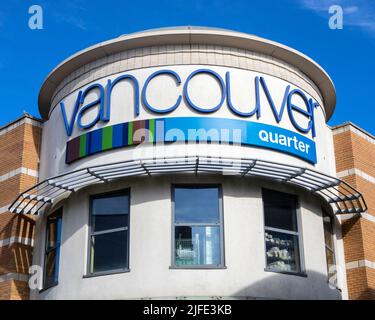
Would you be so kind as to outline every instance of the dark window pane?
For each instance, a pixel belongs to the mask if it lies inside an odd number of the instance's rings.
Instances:
[[[124,215],[97,215],[93,216],[93,230],[94,232],[113,229],[124,227],[128,227],[128,215],[126,214]]]
[[[270,227],[287,230],[293,231],[297,231],[296,206],[296,197],[291,195],[279,192],[268,190],[264,190],[263,193],[264,210],[265,220],[265,226]]]
[[[122,231],[118,232],[114,232],[106,234],[92,236],[91,257],[92,262],[91,265],[91,272],[96,272],[127,268],[127,252],[128,248],[127,241],[127,231]]]
[[[221,265],[220,227],[209,227],[211,226],[201,227],[179,226],[175,228],[175,263],[177,266],[212,265]]]
[[[267,265],[267,269],[274,271],[282,271],[299,272],[300,270],[298,237],[294,235],[287,234],[266,230],[265,232],[266,254]]]
[[[128,213],[129,203],[129,197],[126,195],[118,195],[114,196],[102,197],[93,199],[92,210],[92,214],[95,215],[99,214],[100,215],[109,215],[126,214]]]
[[[175,198],[175,223],[219,223],[220,219],[219,214],[219,192],[218,188],[176,188],[174,196]]]
[[[57,249],[53,249],[46,254],[45,259],[45,276],[44,287],[48,287],[55,284],[57,282],[58,278],[58,269],[56,265],[56,253]]]
[[[110,196],[101,198],[97,198],[93,199],[92,208],[92,223],[94,232],[113,229],[124,227],[128,227],[128,213],[129,199],[128,195],[118,195],[114,196]]]

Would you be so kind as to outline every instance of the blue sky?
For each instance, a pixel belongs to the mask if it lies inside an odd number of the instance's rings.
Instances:
[[[77,51],[96,43],[125,34],[145,29],[183,25],[194,25],[227,28],[253,34],[286,44],[308,55],[320,64],[331,76],[336,86],[338,99],[336,110],[329,124],[334,125],[350,120],[375,135],[375,106],[373,95],[375,88],[375,0],[230,0],[160,0],[156,1],[112,0],[99,1],[73,0],[69,1],[57,0],[2,0],[0,7],[0,82],[1,106],[0,126],[18,117],[25,111],[35,116],[39,116],[37,104],[38,91],[46,75],[61,61]],[[344,30],[331,30],[328,26],[329,15],[328,8],[333,4],[340,4],[344,9]],[[32,5],[41,5],[44,11],[44,30],[31,30],[28,26],[28,8]]]

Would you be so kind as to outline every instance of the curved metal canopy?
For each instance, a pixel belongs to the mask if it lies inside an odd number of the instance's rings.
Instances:
[[[58,200],[67,197],[72,193],[90,185],[98,183],[105,183],[122,178],[136,176],[152,176],[162,174],[180,173],[191,174],[219,174],[243,177],[260,177],[297,186],[307,190],[321,197],[330,204],[335,214],[357,213],[366,212],[367,208],[363,195],[341,179],[306,168],[290,165],[254,159],[222,158],[195,156],[189,157],[157,158],[126,161],[94,166],[74,171],[47,179],[20,194],[8,209],[13,213],[36,214],[47,204],[52,204]]]

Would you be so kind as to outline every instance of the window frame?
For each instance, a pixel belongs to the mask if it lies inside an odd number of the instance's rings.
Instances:
[[[333,286],[337,288],[338,286],[338,272],[337,265],[336,248],[335,244],[334,227],[334,218],[328,212],[328,211],[323,208],[322,213],[323,235],[324,233],[324,246],[325,250],[324,251],[326,259],[327,280],[328,283]],[[328,267],[328,263],[327,250],[330,251],[333,257],[334,261],[336,277],[336,283],[332,283],[330,280]],[[332,244],[332,248],[327,244],[325,235],[326,233],[324,219],[326,217],[330,218],[330,235]]]
[[[46,218],[45,233],[44,249],[43,258],[43,285],[41,291],[43,291],[58,285],[60,258],[61,247],[62,229],[63,207],[59,207],[59,208],[50,213]],[[55,262],[55,268],[57,268],[57,278],[51,284],[46,285],[47,254],[53,251],[56,251]],[[53,248],[48,248],[48,242],[50,230],[49,225],[49,221],[51,218],[55,218],[60,221],[60,227],[58,222],[57,225],[57,231],[56,244]]]
[[[172,225],[171,240],[171,265],[170,269],[226,269],[225,262],[225,257],[224,224],[223,192],[221,184],[171,184],[171,196],[172,216],[171,227]],[[178,226],[218,226],[220,233],[220,264],[216,265],[195,265],[177,266],[175,258],[175,228]],[[218,188],[219,214],[219,224],[211,223],[175,223],[175,189],[179,189],[177,188],[190,189]]]
[[[131,195],[130,188],[126,188],[120,190],[110,191],[102,193],[90,195],[89,200],[89,210],[88,214],[89,218],[88,230],[87,251],[87,260],[86,273],[83,278],[89,278],[99,276],[130,272],[130,219],[131,199]],[[106,234],[117,232],[121,231],[127,231],[127,266],[123,268],[94,272],[91,272],[92,256],[91,247],[92,241],[92,237],[97,235]],[[93,232],[93,203],[95,199],[105,198],[113,196],[119,196],[124,195],[128,196],[128,223],[127,227],[115,228],[101,231]]]
[[[262,205],[263,215],[263,233],[264,255],[264,261],[265,265],[264,270],[265,272],[269,272],[296,276],[307,277],[305,266],[304,258],[303,243],[302,228],[301,219],[301,205],[300,198],[297,194],[289,192],[280,191],[275,189],[262,187],[261,190]],[[265,237],[265,233],[267,230],[277,232],[284,234],[293,235],[297,237],[298,243],[298,252],[299,264],[300,270],[296,271],[289,271],[277,270],[271,269],[267,267],[267,246]],[[266,226],[265,217],[266,214],[264,198],[264,192],[270,191],[279,193],[294,197],[295,201],[295,215],[296,221],[297,231],[290,230],[271,227]]]

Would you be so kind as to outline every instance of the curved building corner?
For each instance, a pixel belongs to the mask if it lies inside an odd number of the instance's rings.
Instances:
[[[362,260],[367,274],[374,270],[370,256],[352,257],[351,246],[357,234],[344,222],[358,219],[361,228],[373,229],[372,202],[368,174],[361,183],[351,177],[368,168],[350,168],[348,147],[339,141],[342,134],[356,134],[345,126],[331,129],[327,124],[335,109],[336,95],[333,83],[325,71],[306,55],[276,42],[233,31],[195,27],[181,27],[146,31],[123,36],[101,43],[77,53],[60,64],[46,78],[39,93],[39,110],[43,119],[38,180],[12,199],[9,209],[15,214],[36,216],[33,265],[39,266],[39,288],[30,291],[30,299],[182,299],[187,298],[226,299],[326,299],[371,298],[365,288],[358,291],[355,284]],[[361,138],[373,149],[374,138],[363,132]]]

